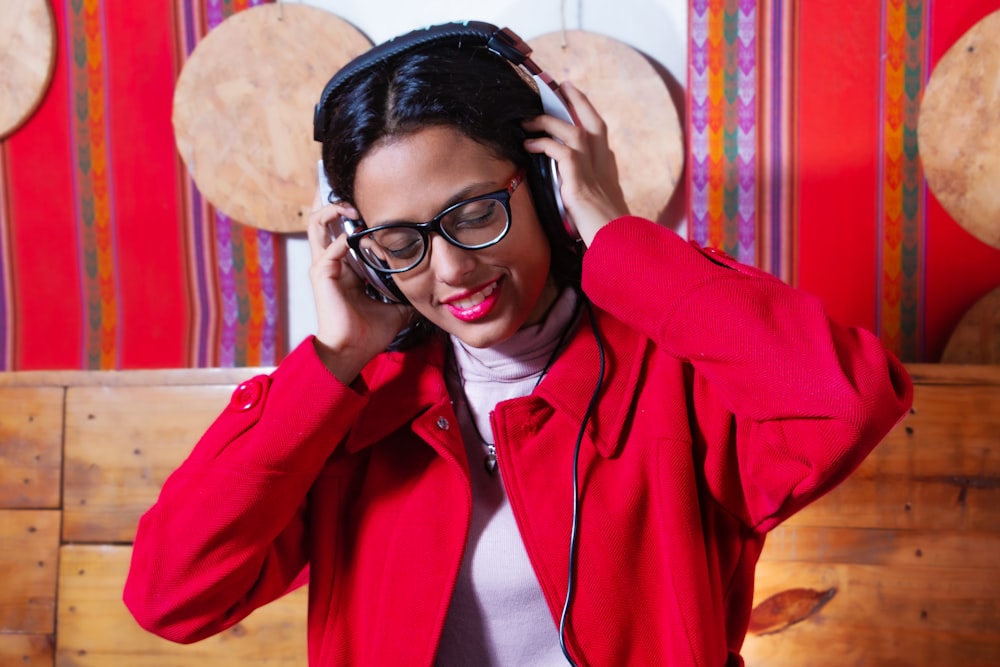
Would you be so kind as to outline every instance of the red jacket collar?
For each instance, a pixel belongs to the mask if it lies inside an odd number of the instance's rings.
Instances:
[[[345,444],[347,452],[356,452],[388,436],[434,406],[450,402],[444,378],[445,339],[436,338],[419,348],[402,353],[386,353],[378,357],[365,370],[357,388],[370,394],[368,403],[359,416]],[[616,454],[627,417],[635,400],[636,388],[650,341],[596,307],[594,312],[605,355],[605,371],[598,403],[587,425],[586,434],[604,457]],[[585,312],[567,347],[533,394],[566,414],[577,424],[583,421],[596,384],[600,365],[599,350],[589,317]]]
[[[610,315],[594,307],[597,333],[600,337],[605,355],[605,369],[598,402],[587,424],[586,434],[602,456],[611,457],[617,452],[625,422],[635,401],[638,381],[650,341]],[[568,414],[574,423],[582,423],[595,388],[600,367],[600,356],[594,330],[588,315],[584,313],[579,326],[568,346],[535,393],[557,409]]]

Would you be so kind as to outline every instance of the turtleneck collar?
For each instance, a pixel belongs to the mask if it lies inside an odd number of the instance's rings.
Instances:
[[[508,339],[490,348],[472,348],[454,336],[450,336],[455,360],[461,377],[467,383],[493,382],[514,383],[538,376],[544,371],[557,346],[567,338],[565,334],[573,324],[578,312],[577,306],[580,297],[573,288],[564,288],[541,322],[521,329]]]

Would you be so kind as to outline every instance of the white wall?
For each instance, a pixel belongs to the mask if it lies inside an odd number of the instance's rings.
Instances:
[[[607,35],[630,45],[662,65],[682,87],[686,85],[687,39],[687,0],[360,0],[303,0],[303,3],[326,9],[352,24],[375,43],[426,25],[459,20],[480,20],[511,28],[525,39],[563,29],[591,31]],[[316,323],[311,290],[307,277],[309,253],[303,236],[288,238],[287,249],[289,300],[289,341],[293,346],[315,330]]]

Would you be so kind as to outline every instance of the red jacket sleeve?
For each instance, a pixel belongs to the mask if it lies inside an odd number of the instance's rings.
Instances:
[[[715,499],[755,529],[766,531],[846,478],[908,410],[912,402],[912,382],[902,365],[871,332],[831,322],[818,299],[789,286],[767,273],[738,263],[721,253],[696,247],[669,230],[643,219],[627,217],[613,221],[599,232],[584,258],[583,288],[595,304],[650,337],[664,351],[690,364],[693,370],[691,393],[696,438],[703,440],[705,480]]]
[[[306,495],[328,457],[343,439],[367,398],[337,381],[317,358],[310,338],[291,353],[271,376],[259,376],[239,385],[229,405],[207,431],[183,464],[168,478],[155,505],[140,519],[123,599],[139,624],[156,634],[176,642],[191,643],[226,629],[254,610],[293,588],[306,563],[303,516]]]

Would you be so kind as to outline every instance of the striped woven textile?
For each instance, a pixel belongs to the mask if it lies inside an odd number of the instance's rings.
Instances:
[[[964,311],[1000,282],[1000,252],[973,239],[937,204],[924,179],[917,142],[920,98],[935,65],[951,44],[987,14],[1000,9],[1000,0],[879,0],[873,3],[846,3],[839,0],[690,0],[688,120],[689,164],[687,175],[689,236],[701,244],[718,247],[820,297],[836,320],[874,330],[904,361],[936,361]]]
[[[286,352],[283,239],[227,219],[202,198],[176,152],[171,122],[173,88],[182,66],[201,38],[227,17],[258,2],[243,0],[175,0],[147,3],[124,0],[52,0],[58,36],[54,77],[41,106],[28,122],[0,144],[0,370],[93,369],[272,365]]]
[[[965,31],[1000,6],[1000,0],[883,0],[848,4],[839,0],[689,0],[688,157],[686,202],[691,238],[722,249],[818,296],[837,320],[871,329],[906,361],[936,361],[963,312],[1000,283],[1000,253],[966,233],[939,205],[923,179],[916,136],[920,95],[938,60]],[[29,121],[0,143],[0,370],[137,368],[266,365],[276,363],[287,350],[284,239],[225,218],[201,196],[176,153],[170,119],[174,82],[197,42],[218,23],[257,0],[172,0],[147,4],[127,0],[51,0],[58,33],[55,73],[44,100]]]

